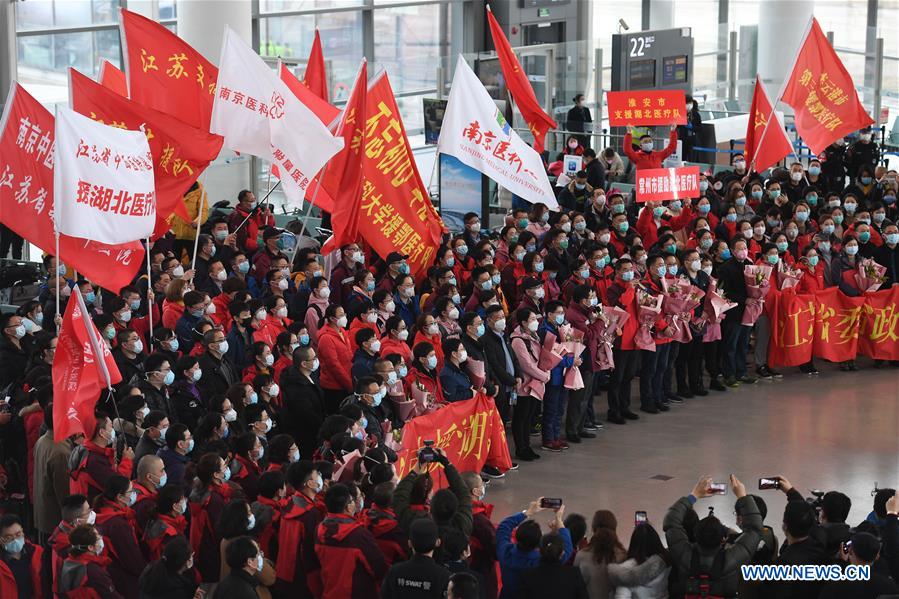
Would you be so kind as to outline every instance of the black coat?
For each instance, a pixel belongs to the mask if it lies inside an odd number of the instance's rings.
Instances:
[[[449,583],[450,572],[445,568],[437,564],[430,556],[415,555],[407,561],[395,564],[389,570],[381,587],[381,599],[442,599]]]
[[[143,381],[138,385],[145,398],[147,406],[150,410],[158,410],[164,412],[167,416],[172,424],[179,422],[173,403],[165,386],[159,390],[147,381]]]
[[[811,536],[804,540],[791,544],[784,542],[779,555],[775,560],[775,564],[782,565],[815,565],[824,564],[828,562],[824,546]],[[822,586],[819,582],[777,582],[771,584],[771,597],[778,599],[813,599],[817,598]]]
[[[212,398],[219,395],[225,395],[230,386],[241,379],[239,375],[227,359],[219,360],[215,358],[207,352],[198,359],[203,374],[198,384],[202,400],[208,405]]]
[[[281,425],[285,432],[292,435],[303,457],[311,456],[317,446],[318,431],[326,415],[323,392],[318,381],[317,374],[313,373],[311,381],[294,366],[290,366],[283,371],[279,383],[282,392],[283,406],[281,414]]]
[[[579,568],[560,564],[541,564],[534,568],[527,570],[522,573],[518,596],[522,599],[543,599],[549,597],[556,597],[570,599],[588,599],[588,592]]]
[[[257,582],[254,577],[248,574],[243,569],[233,569],[228,575],[223,578],[216,588],[210,599],[258,599],[259,595],[256,591]]]
[[[508,340],[503,337],[502,339],[491,330],[487,330],[481,338],[481,342],[487,362],[489,372],[492,378],[494,384],[500,385],[504,387],[515,387],[515,378],[520,375],[520,368],[517,357],[509,344]],[[507,369],[505,354],[503,348],[503,344],[507,345],[513,366],[514,372],[510,374]]]
[[[117,347],[112,350],[112,355],[122,377],[121,384],[124,385],[132,384],[132,381],[140,381],[144,379],[144,374],[143,359],[147,356],[138,354],[134,360],[129,359],[123,352],[121,347]]]
[[[604,167],[599,159],[593,159],[586,165],[585,170],[587,174],[587,181],[589,185],[595,189],[605,189],[606,183],[606,172]]]
[[[2,390],[12,383],[21,381],[25,373],[25,369],[28,362],[28,356],[24,349],[24,344],[22,349],[18,348],[4,336],[0,340],[0,390]]]
[[[739,323],[742,319],[743,314],[747,297],[747,291],[744,276],[744,267],[753,263],[750,260],[740,261],[734,257],[724,262],[720,267],[718,271],[719,279],[719,289],[723,290],[726,298],[737,303],[737,306],[729,310],[725,314],[725,320]]]

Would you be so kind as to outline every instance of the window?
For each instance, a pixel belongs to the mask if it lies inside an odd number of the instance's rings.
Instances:
[[[440,55],[439,35],[440,13],[440,5],[433,4],[375,10],[374,19],[375,61],[378,67],[387,68],[395,93],[436,88],[436,71]]]

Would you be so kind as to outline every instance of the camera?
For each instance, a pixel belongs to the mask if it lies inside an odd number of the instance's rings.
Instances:
[[[760,478],[758,482],[758,490],[780,489],[780,481],[774,477],[768,478]]]
[[[540,502],[540,507],[543,508],[557,510],[563,505],[562,498],[549,498],[543,497]]]
[[[647,511],[635,511],[635,526],[648,522]]]
[[[417,457],[420,464],[428,464],[437,461],[438,455],[437,451],[433,447],[434,441],[430,440],[423,441],[425,446],[418,451]]]
[[[709,490],[710,494],[715,495],[727,495],[727,483],[713,483],[715,482],[709,484]]]

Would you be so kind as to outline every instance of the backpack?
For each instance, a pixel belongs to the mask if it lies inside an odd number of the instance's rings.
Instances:
[[[698,546],[693,546],[692,551],[690,568],[687,579],[684,599],[725,599],[721,593],[720,584],[724,568],[725,552],[723,548],[718,550],[710,569],[702,567]]]

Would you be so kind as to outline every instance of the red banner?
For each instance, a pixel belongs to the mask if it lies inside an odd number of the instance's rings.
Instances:
[[[744,149],[744,155],[756,172],[762,172],[779,161],[792,152],[792,146],[780,121],[773,112],[772,105],[760,77],[757,76],[750,110]],[[772,125],[768,128],[769,117]]]
[[[127,80],[125,74],[108,60],[104,59],[101,64],[98,82],[103,86],[126,98],[128,97]]]
[[[359,234],[382,258],[394,251],[410,256],[407,261],[414,276],[424,274],[433,261],[441,240],[443,224],[433,205],[417,169],[388,77],[384,71],[370,83],[367,94],[363,167],[364,176],[359,222]]]
[[[511,459],[502,420],[496,409],[494,401],[481,393],[470,400],[453,403],[431,414],[414,418],[403,426],[402,449],[398,453],[396,468],[399,478],[405,476],[417,463],[417,453],[426,441],[433,441],[435,446],[444,450],[449,460],[460,472],[467,471],[480,472],[484,465],[488,464],[504,471],[511,467]],[[436,488],[445,487],[447,483],[441,467],[435,464],[429,468]]]
[[[143,129],[147,137],[154,163],[157,203],[157,223],[164,223],[173,212],[186,221],[191,220],[183,201],[183,196],[220,152],[223,142],[222,137],[185,124],[173,116],[140,105],[107,89],[74,70],[70,68],[70,97],[74,110],[99,122],[125,129],[136,130]],[[164,230],[169,228],[165,223]]]
[[[682,90],[635,90],[631,91],[606,92],[606,97],[610,126],[645,125],[683,125],[687,123],[686,103],[685,94]]]
[[[327,103],[330,99],[327,84],[327,78],[323,53],[320,35],[318,29],[316,28],[313,42],[304,75],[303,84],[314,94]]]
[[[686,167],[654,169],[637,169],[635,190],[637,202],[658,201],[695,198],[700,196],[699,183],[700,168],[696,166]]]
[[[557,128],[557,123],[548,115],[544,111],[537,99],[534,90],[501,27],[488,6],[487,15],[492,38],[499,60],[503,76],[507,88],[534,137],[533,147],[539,153],[544,152],[546,132],[550,129]]]
[[[778,293],[768,301],[773,303],[769,312],[773,329],[768,351],[768,362],[773,367],[797,366],[808,362],[814,357],[834,362],[853,360],[859,355],[881,360],[899,360],[899,285],[889,289],[870,293],[857,297],[848,297],[834,287],[811,294],[797,295],[791,288]]]
[[[48,253],[55,252],[54,226],[51,216],[53,201],[54,130],[55,118],[17,83],[12,85],[0,124],[0,221],[21,236]],[[131,282],[144,259],[144,247],[138,242],[116,245],[108,245],[60,235],[60,261],[72,267],[93,282],[115,291]]]
[[[95,426],[94,409],[100,394],[107,386],[107,376],[111,385],[121,382],[122,377],[109,349],[100,339],[99,333],[89,316],[84,318],[84,302],[76,285],[67,305],[58,338],[58,343],[52,367],[54,440],[61,441],[74,434],[83,433],[88,437],[92,436]],[[106,374],[97,356],[102,351]]]
[[[867,114],[859,99],[852,79],[842,62],[822,31],[817,21],[813,17],[810,29],[802,41],[799,54],[788,78],[788,83],[781,99],[795,110],[795,126],[804,143],[817,155],[835,140],[873,123],[873,119]]]
[[[161,24],[121,8],[121,36],[129,81],[131,99],[143,105],[172,115],[184,122],[205,131],[209,130],[218,70],[214,65],[188,44]]]

